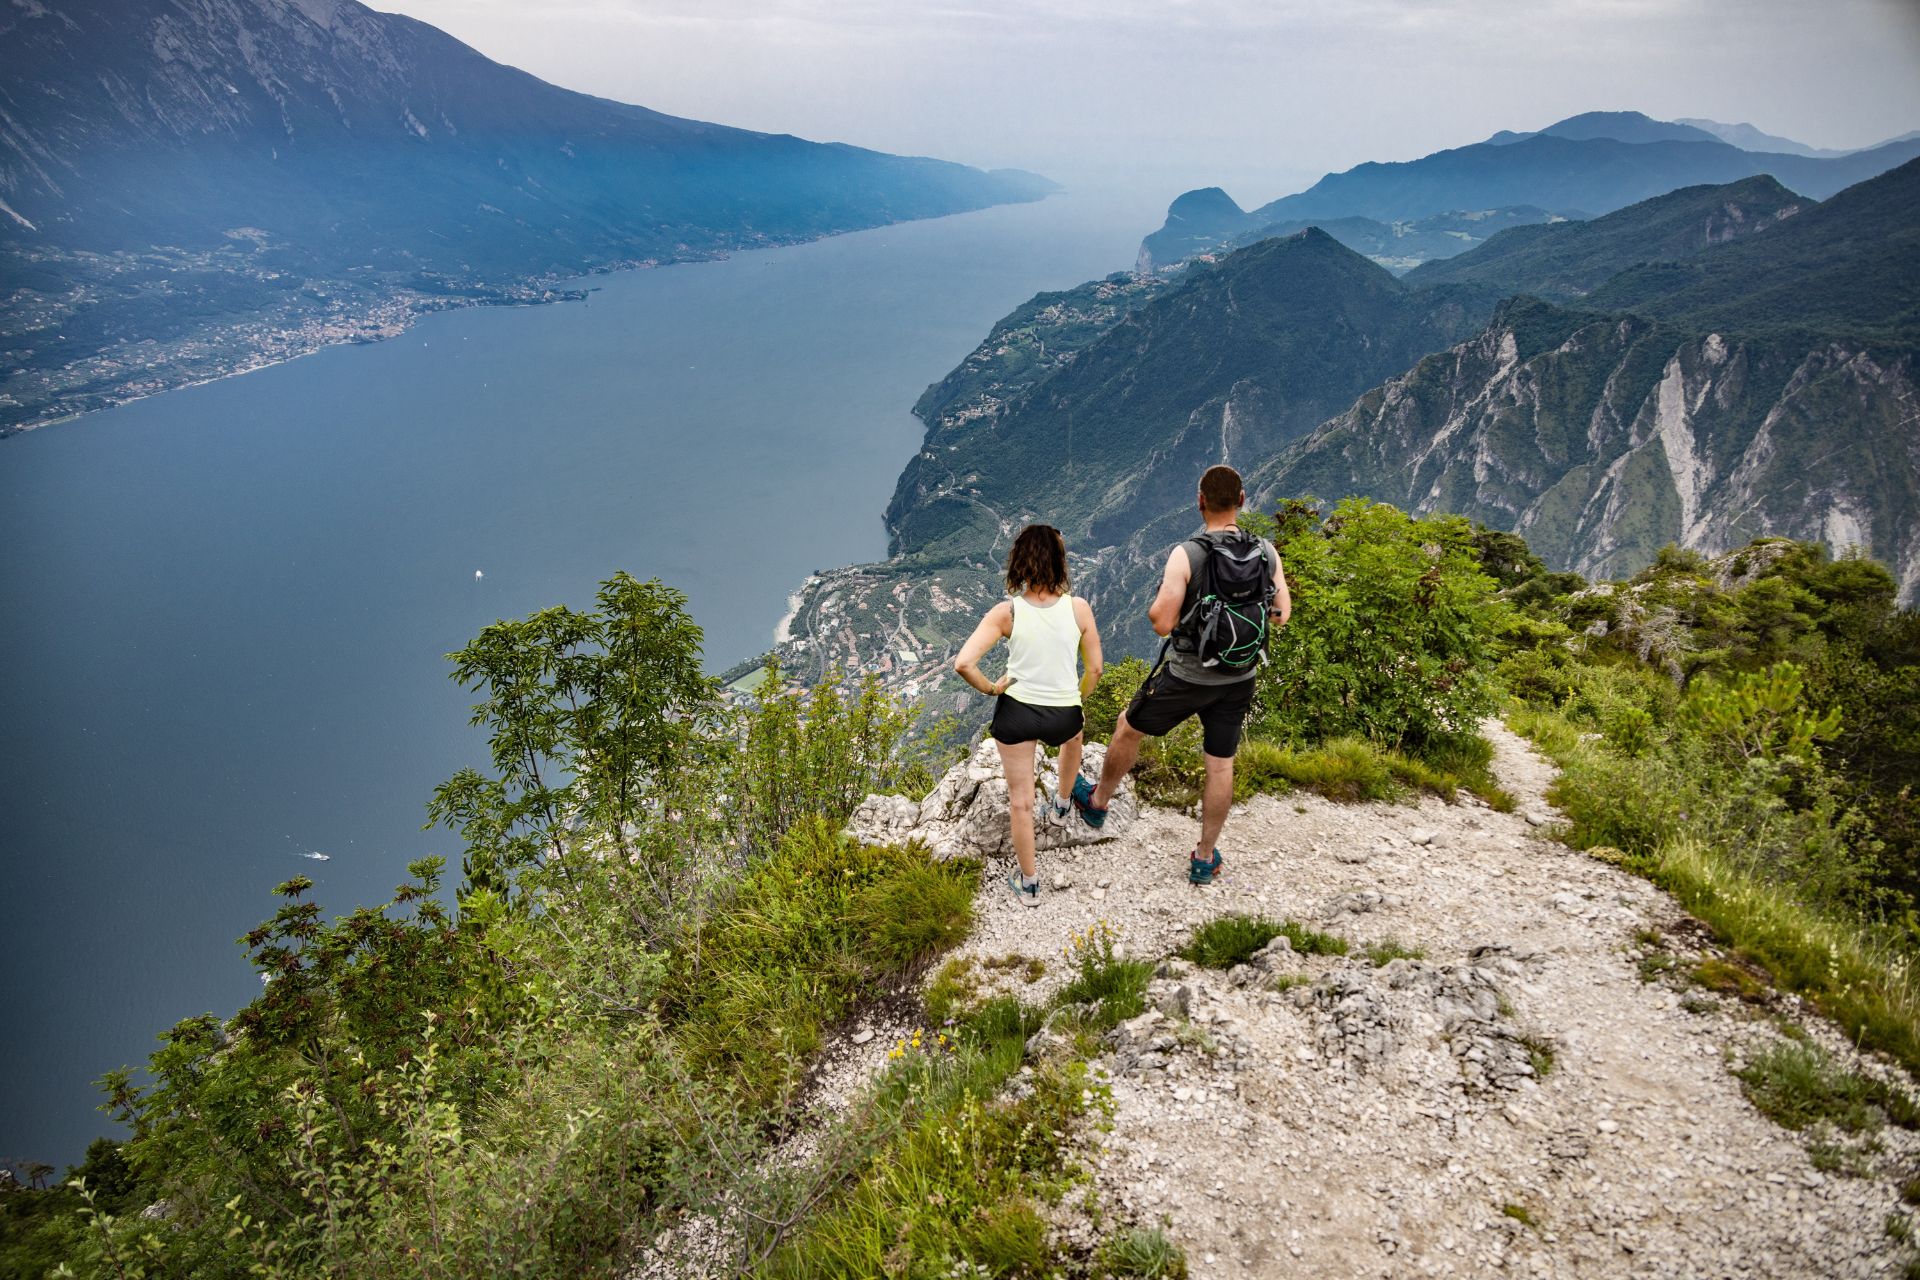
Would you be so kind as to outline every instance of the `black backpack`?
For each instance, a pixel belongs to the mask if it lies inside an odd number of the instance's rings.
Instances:
[[[1187,607],[1168,640],[1181,653],[1196,656],[1199,665],[1227,672],[1245,672],[1266,660],[1268,616],[1275,594],[1274,566],[1259,539],[1239,529],[1205,533],[1189,541],[1202,550],[1188,589]]]

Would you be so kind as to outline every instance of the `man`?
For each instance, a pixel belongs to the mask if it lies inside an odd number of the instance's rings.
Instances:
[[[1216,846],[1232,803],[1233,761],[1253,694],[1259,661],[1208,654],[1192,633],[1198,582],[1207,575],[1207,557],[1238,545],[1237,518],[1246,502],[1241,477],[1232,467],[1212,466],[1201,478],[1198,501],[1205,528],[1201,535],[1175,546],[1167,560],[1159,590],[1147,614],[1156,634],[1173,639],[1117,724],[1097,786],[1078,778],[1071,798],[1089,826],[1103,826],[1107,807],[1119,783],[1136,762],[1143,737],[1164,735],[1194,715],[1201,719],[1206,773],[1200,839],[1190,857],[1189,880],[1196,885],[1210,884],[1224,865]],[[1266,606],[1269,626],[1286,626],[1291,610],[1290,595],[1277,551],[1265,540],[1256,543],[1271,569],[1272,595]],[[1189,622],[1180,635],[1173,634],[1185,618]]]

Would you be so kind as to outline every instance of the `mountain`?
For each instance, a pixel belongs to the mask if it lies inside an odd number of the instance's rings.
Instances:
[[[1919,159],[1813,206],[1770,232],[1679,262],[1649,262],[1621,272],[1589,297],[1587,305],[1651,316],[1695,330],[1780,331],[1920,347],[1920,172]]]
[[[1814,157],[1830,158],[1849,154],[1849,151],[1813,147],[1797,141],[1762,131],[1750,123],[1728,124],[1707,119],[1683,118],[1674,123],[1695,127],[1744,150]]]
[[[1315,230],[1292,237],[1266,241],[1205,268],[1126,315],[1074,359],[1004,411],[949,431],[933,431],[900,479],[887,517],[896,554],[924,554],[992,532],[992,521],[971,491],[980,490],[1005,520],[1039,512],[1073,535],[1111,543],[1185,497],[1200,459],[1264,457],[1305,433],[1371,383],[1478,324],[1441,289],[1417,297],[1389,273]]]
[[[1391,225],[1454,211],[1537,207],[1565,217],[1584,218],[1605,213],[1688,186],[1719,185],[1766,173],[1793,190],[1817,200],[1920,156],[1920,139],[1899,140],[1873,149],[1827,158],[1745,151],[1689,126],[1667,125],[1635,113],[1587,113],[1530,134],[1501,134],[1485,142],[1435,153],[1413,161],[1365,164],[1325,177],[1305,191],[1243,213],[1237,228],[1217,217],[1213,231],[1218,243],[1270,226],[1360,217]],[[1180,230],[1171,222],[1146,240],[1153,263],[1166,266],[1180,246]]]
[[[10,6],[0,23],[0,281],[26,293],[10,302],[4,338],[13,373],[0,388],[0,425],[89,406],[103,390],[59,378],[75,362],[110,388],[124,381],[115,357],[143,340],[186,347],[222,326],[283,325],[304,314],[358,314],[392,299],[513,300],[529,281],[619,264],[674,260],[1039,197],[1052,187],[1042,179],[702,123],[563,89],[488,59],[432,26],[345,0],[66,0]]]
[[[1162,264],[1177,264],[1198,254],[1227,251],[1269,238],[1291,236],[1315,226],[1340,243],[1398,274],[1423,263],[1464,253],[1505,228],[1548,222],[1558,217],[1534,206],[1472,211],[1451,211],[1417,220],[1386,223],[1363,217],[1330,218],[1311,222],[1299,220],[1268,224],[1247,230],[1247,216],[1218,188],[1206,189],[1227,204],[1214,206],[1212,218],[1187,217],[1177,221],[1171,208],[1167,226],[1143,240],[1137,270],[1152,271]],[[1227,218],[1224,207],[1231,207],[1234,217]]]
[[[1913,425],[1920,384],[1920,161],[1915,161],[1736,242],[1714,246],[1683,262],[1630,268],[1581,300],[1580,312],[1525,298],[1506,305],[1483,331],[1375,389],[1262,470],[1252,483],[1261,496],[1362,493],[1420,511],[1454,510],[1523,535],[1549,563],[1593,575],[1638,570],[1667,542],[1718,553],[1764,533],[1863,548],[1892,567],[1908,604],[1920,596],[1920,451]]]
[[[1506,145],[1536,136],[1552,136],[1580,140],[1603,138],[1632,143],[1664,141],[1702,142],[1725,141],[1714,132],[1685,121],[1673,122],[1655,120],[1639,112],[1625,111],[1595,111],[1575,115],[1535,132],[1498,131],[1486,141],[1494,145]]]
[[[1451,259],[1423,264],[1406,275],[1410,285],[1469,283],[1498,296],[1522,293],[1563,301],[1583,297],[1620,272],[1645,262],[1688,259],[1713,246],[1764,230],[1812,205],[1764,174],[1729,184],[1687,187],[1590,221],[1567,220],[1501,231],[1476,248]]]
[[[1892,567],[1909,604],[1920,590],[1920,475],[1910,419],[1920,384],[1914,351],[1888,352],[1837,340],[1808,345],[1739,335],[1694,337],[1637,317],[1600,317],[1525,301],[1507,309],[1483,332],[1371,392],[1248,482],[1261,502],[1298,494],[1365,494],[1416,511],[1453,511],[1522,535],[1549,564],[1595,576],[1639,570],[1669,541],[1707,552],[1725,551],[1759,535],[1782,535],[1866,550]]]

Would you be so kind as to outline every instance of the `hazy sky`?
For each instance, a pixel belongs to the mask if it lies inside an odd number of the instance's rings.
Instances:
[[[1920,0],[1057,0],[1029,5],[1008,0],[372,0],[442,27],[487,54],[563,85],[690,117],[982,164],[1026,167],[1083,185],[1111,175],[1170,189],[1217,181],[1250,206],[1365,160],[1403,159],[1478,140],[1499,128],[1532,129],[1586,109],[1621,109],[1744,122],[1818,146],[1859,146],[1920,127]]]

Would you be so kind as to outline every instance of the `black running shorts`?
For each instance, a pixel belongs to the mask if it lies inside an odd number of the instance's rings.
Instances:
[[[1236,754],[1244,720],[1252,703],[1255,681],[1250,678],[1226,684],[1204,685],[1182,680],[1163,667],[1142,685],[1125,712],[1126,721],[1135,729],[1150,736],[1161,736],[1197,714],[1203,727],[1203,752],[1210,757],[1231,758]]]
[[[998,742],[1008,745],[1017,745],[1037,740],[1057,748],[1082,732],[1083,712],[1081,706],[1033,706],[1020,701],[1003,692],[997,699],[991,727],[992,737]]]

